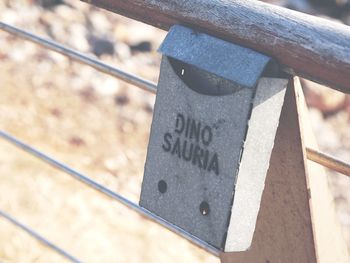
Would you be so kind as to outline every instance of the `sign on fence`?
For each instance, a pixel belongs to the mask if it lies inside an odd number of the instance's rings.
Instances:
[[[251,241],[272,147],[287,84],[287,80],[260,78],[271,63],[271,58],[254,51],[181,26],[174,26],[168,34],[160,49],[163,54],[159,81],[140,201],[140,205],[201,239],[218,248],[231,251],[248,249]],[[230,239],[231,234],[242,238],[239,244],[225,244]],[[238,212],[241,216],[235,217]]]

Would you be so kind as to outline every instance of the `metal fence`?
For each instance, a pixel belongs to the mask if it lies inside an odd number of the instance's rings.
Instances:
[[[197,238],[180,228],[172,224],[125,198],[119,194],[98,183],[87,176],[73,169],[56,159],[21,141],[5,131],[0,130],[0,136],[3,140],[7,141],[31,155],[52,166],[62,171],[91,188],[117,201],[140,214],[144,217],[161,225],[214,255],[219,256],[220,250],[205,242]],[[23,39],[28,40],[41,46],[59,53],[73,60],[90,66],[101,72],[105,73],[149,92],[156,93],[157,84],[154,83],[112,66],[106,64],[101,61],[71,49],[61,45],[53,41],[45,39],[7,24],[0,22],[0,29]],[[81,261],[41,235],[15,218],[0,209],[0,216],[12,223],[45,245],[72,262],[81,262]],[[308,159],[348,176],[350,176],[350,165],[313,149],[307,148],[306,151]]]

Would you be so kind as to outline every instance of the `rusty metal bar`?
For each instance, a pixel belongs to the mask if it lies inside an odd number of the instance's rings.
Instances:
[[[306,148],[307,158],[308,159],[319,164],[337,172],[338,172],[350,177],[350,164],[347,163],[337,159],[331,156],[321,152],[314,149]]]
[[[93,5],[104,8],[127,17],[141,21],[166,30],[175,24],[182,24],[220,38],[248,47],[272,57],[288,68],[288,72],[298,75],[329,86],[346,93],[350,93],[349,77],[350,73],[350,27],[329,20],[308,15],[258,1],[252,0],[166,0],[135,0],[131,1],[119,0],[82,0]]]

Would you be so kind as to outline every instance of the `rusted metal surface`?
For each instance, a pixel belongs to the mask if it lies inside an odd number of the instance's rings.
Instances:
[[[287,67],[288,72],[319,82],[346,93],[350,93],[349,77],[350,73],[350,27],[321,18],[315,17],[257,1],[247,0],[237,0],[233,1],[225,0],[194,0],[190,1],[184,0],[135,0],[131,1],[119,0],[82,0],[92,4],[107,9],[111,11],[155,26],[167,30],[174,24],[181,24],[256,50],[277,59],[281,64]]]

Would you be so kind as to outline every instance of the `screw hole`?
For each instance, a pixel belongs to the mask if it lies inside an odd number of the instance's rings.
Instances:
[[[158,189],[160,193],[165,193],[167,190],[167,184],[164,180],[160,180],[158,183]]]
[[[181,71],[181,75],[184,76],[185,72],[185,69],[182,69]]]
[[[200,209],[201,214],[204,216],[208,215],[210,211],[209,204],[207,202],[203,201],[200,205],[199,209]]]

